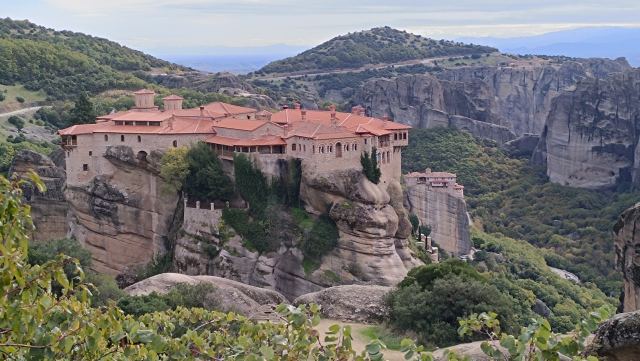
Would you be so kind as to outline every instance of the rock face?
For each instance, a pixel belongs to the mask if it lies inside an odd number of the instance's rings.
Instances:
[[[205,283],[213,285],[216,289],[214,294],[211,296],[213,301],[218,302],[221,307],[221,311],[231,311],[239,313],[251,318],[261,306],[268,305],[276,305],[287,302],[284,296],[274,291],[248,285],[228,279],[212,276],[190,276],[182,274],[172,273],[164,273],[149,278],[134,284],[126,288],[125,292],[130,295],[146,295],[154,292],[162,294],[169,292],[174,286],[181,283],[193,284]]]
[[[412,186],[408,186],[406,190],[406,202],[410,211],[417,216],[422,225],[427,225],[431,227],[431,237],[436,245],[447,252],[458,256],[468,254],[471,249],[470,229],[466,203],[463,198],[458,197],[451,194],[433,189],[425,184],[417,184]]]
[[[640,111],[640,70],[639,69],[613,74],[603,79],[589,78],[578,83],[574,91],[563,93],[554,100],[534,160],[547,166],[547,173],[551,181],[569,186],[594,189],[613,188],[622,183],[637,182],[640,159],[640,151],[638,147]]]
[[[408,271],[421,263],[412,256],[408,248],[407,240],[411,227],[407,217],[408,213],[402,205],[402,194],[399,182],[392,180],[377,185],[372,183],[358,170],[353,170],[323,174],[318,174],[304,168],[301,187],[301,199],[305,202],[307,211],[316,214],[328,213],[338,226],[339,238],[337,247],[323,259],[322,266],[311,275],[317,277],[323,274],[337,275],[341,284],[364,283],[388,286],[393,286],[403,279]]]
[[[394,118],[420,128],[429,128],[437,126],[450,126],[469,131],[476,136],[493,140],[502,143],[526,134],[541,134],[553,99],[563,92],[572,90],[579,81],[588,78],[601,78],[611,73],[631,69],[624,59],[613,61],[601,59],[575,61],[566,61],[560,64],[550,63],[523,64],[508,66],[463,67],[443,71],[439,73],[401,76],[393,79],[377,79],[368,81],[354,97],[354,102],[365,106],[373,116],[390,115]]]
[[[624,211],[617,222],[614,227],[614,232],[615,236],[614,241],[616,256],[616,268],[622,271],[624,282],[622,309],[625,312],[640,310],[640,202],[634,206]]]
[[[163,192],[164,184],[157,174],[158,165],[161,155],[153,151],[147,158],[148,162],[143,166],[136,161],[131,148],[124,146],[108,148],[105,158],[114,165],[112,172],[106,172],[91,179],[83,186],[68,186],[65,195],[71,210],[71,234],[85,247],[91,252],[93,259],[93,268],[99,272],[117,274],[131,267],[146,264],[157,254],[165,251],[165,245],[173,219],[178,199],[172,192]]]
[[[186,219],[181,236],[177,239],[174,255],[174,266],[178,272],[190,274],[209,274],[232,279],[245,283],[278,291],[291,300],[303,294],[318,291],[324,288],[344,284],[371,284],[391,286],[402,280],[410,268],[419,264],[408,249],[407,240],[411,227],[407,217],[408,213],[402,205],[402,190],[398,182],[390,180],[388,184],[376,185],[368,181],[358,170],[321,174],[312,173],[303,167],[301,187],[301,196],[307,211],[315,215],[328,214],[335,221],[339,231],[339,239],[337,247],[324,257],[317,270],[305,272],[303,265],[304,257],[294,237],[286,237],[279,250],[260,255],[245,248],[240,238],[235,236],[223,241],[216,230],[208,231],[211,227],[188,230]],[[286,232],[287,220],[283,219],[282,229]]]
[[[43,241],[59,239],[67,237],[68,231],[68,214],[69,208],[64,198],[66,176],[63,168],[57,166],[50,158],[29,150],[23,150],[14,156],[9,173],[10,175],[23,176],[30,170],[35,171],[40,177],[48,189],[43,194],[32,188],[25,189],[25,194],[27,201],[31,207],[31,213],[35,228],[34,239],[38,241]]]
[[[379,323],[385,320],[389,311],[385,301],[385,297],[392,289],[391,287],[377,286],[349,285],[331,287],[317,292],[302,295],[294,300],[293,304],[295,305],[315,303],[322,306],[321,311],[323,317],[348,322],[373,323]]]
[[[612,361],[637,361],[640,354],[640,311],[632,312],[618,314],[600,325],[591,344],[587,347],[586,354],[598,356],[599,360]]]

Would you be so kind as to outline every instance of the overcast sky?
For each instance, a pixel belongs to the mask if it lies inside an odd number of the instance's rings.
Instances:
[[[28,19],[38,24],[59,29],[73,30],[111,39],[131,47],[155,53],[188,52],[196,53],[199,47],[229,46],[240,47],[280,44],[301,45],[314,45],[340,34],[385,25],[436,38],[452,38],[470,36],[489,36],[508,37],[539,34],[552,31],[592,26],[640,26],[640,0],[439,0],[323,0],[319,1],[291,0],[0,0],[0,16],[18,19]]]

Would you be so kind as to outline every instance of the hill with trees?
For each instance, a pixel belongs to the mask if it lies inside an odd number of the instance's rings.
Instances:
[[[336,37],[296,56],[270,63],[256,73],[280,73],[357,68],[371,64],[392,63],[425,58],[459,56],[476,56],[497,51],[495,48],[444,40],[436,40],[387,27],[380,27],[364,31],[351,33]]]

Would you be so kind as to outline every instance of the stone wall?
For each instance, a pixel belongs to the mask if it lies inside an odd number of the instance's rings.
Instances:
[[[222,215],[222,208],[216,209],[214,203],[202,203],[198,200],[194,205],[188,204],[187,198],[184,201],[184,208],[183,229],[187,232],[194,234],[198,234],[203,230],[207,230],[210,234],[212,229],[213,230],[217,231]]]
[[[625,312],[640,310],[640,202],[621,214],[618,221],[614,227],[614,242],[616,258],[616,268],[622,272],[624,283],[622,302],[622,311]]]

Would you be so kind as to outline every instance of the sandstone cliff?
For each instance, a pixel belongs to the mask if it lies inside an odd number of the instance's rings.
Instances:
[[[469,254],[472,246],[470,236],[469,218],[467,211],[466,203],[464,199],[445,192],[435,190],[425,184],[417,184],[406,188],[406,202],[410,211],[417,216],[422,225],[428,225],[431,229],[431,236],[435,244],[443,250],[456,256]]]
[[[438,73],[400,76],[393,79],[376,79],[368,81],[354,97],[354,103],[362,103],[373,116],[391,115],[395,119],[406,122],[415,127],[426,128],[437,126],[450,126],[470,131],[474,135],[502,143],[526,134],[541,134],[553,99],[563,92],[572,90],[579,81],[589,78],[601,78],[611,73],[631,69],[624,59],[613,61],[602,59],[586,60],[566,61],[559,64],[546,62],[522,66],[503,66],[463,67],[446,70]]]
[[[624,282],[622,306],[622,311],[625,312],[640,310],[640,203],[639,203],[623,212],[618,221],[614,227],[614,232],[615,236],[614,240],[616,259],[616,268],[622,272]]]
[[[176,195],[171,192],[163,192],[163,183],[157,174],[160,154],[153,152],[147,157],[148,162],[141,164],[137,162],[130,147],[116,146],[108,149],[104,157],[114,165],[113,170],[95,177],[82,186],[68,186],[65,195],[71,210],[71,234],[85,247],[91,252],[93,259],[93,268],[99,272],[117,274],[131,267],[146,264],[157,254],[165,251],[165,245],[178,200]]]
[[[224,241],[215,228],[209,225],[202,227],[190,227],[187,219],[175,246],[174,265],[177,271],[190,274],[211,274],[278,291],[290,299],[331,286],[343,284],[371,284],[391,286],[403,279],[409,269],[419,264],[407,247],[407,240],[411,227],[402,203],[402,191],[398,182],[376,185],[369,181],[357,170],[320,174],[313,173],[303,167],[303,173],[300,194],[308,212],[318,215],[328,214],[338,226],[339,238],[337,247],[323,258],[317,269],[305,272],[303,265],[304,257],[294,237],[290,237],[277,251],[260,255],[245,248],[237,235]],[[213,251],[210,244],[217,246]],[[286,224],[282,224],[283,229],[287,228]]]
[[[547,173],[551,181],[570,186],[595,189],[602,188],[613,188],[622,183],[637,182],[638,176],[637,171],[640,161],[640,151],[638,147],[640,111],[640,70],[635,70],[613,74],[603,79],[588,78],[577,84],[576,89],[558,96],[553,103],[533,161],[547,165]]]
[[[66,176],[64,169],[58,166],[48,157],[29,150],[23,150],[14,156],[9,172],[9,176],[22,176],[30,170],[34,171],[41,177],[47,188],[45,194],[31,188],[25,190],[25,196],[31,208],[31,213],[35,228],[33,238],[37,241],[43,241],[61,239],[67,237],[68,231],[68,214],[69,208],[64,198]],[[57,157],[56,153],[51,157]]]

